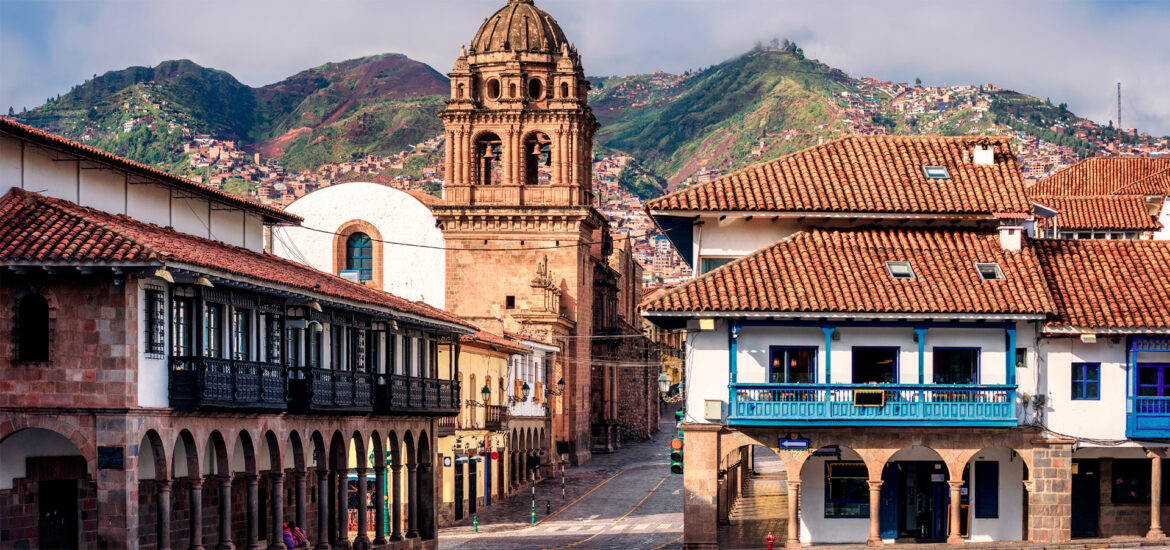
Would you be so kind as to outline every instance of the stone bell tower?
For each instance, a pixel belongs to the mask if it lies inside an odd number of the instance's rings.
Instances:
[[[451,203],[475,205],[589,205],[591,201],[592,140],[598,125],[587,104],[588,84],[578,55],[555,20],[528,0],[509,0],[507,5],[485,20],[468,48],[463,48],[450,76],[451,96],[440,116],[446,129],[447,149],[445,199]]]
[[[566,443],[573,463],[590,456],[590,398],[595,272],[600,260],[606,258],[613,246],[604,217],[592,206],[592,140],[598,125],[587,103],[588,84],[578,55],[555,20],[528,0],[512,0],[484,21],[470,45],[462,49],[450,75],[451,95],[440,117],[444,123],[447,148],[444,199],[431,207],[447,241],[446,309],[484,327],[495,327],[561,348],[548,369],[546,387],[553,389],[562,377],[567,385],[562,395],[548,395],[550,448],[557,442]],[[559,457],[546,456],[546,465]]]

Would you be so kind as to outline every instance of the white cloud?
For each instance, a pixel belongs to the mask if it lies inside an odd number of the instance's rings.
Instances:
[[[576,43],[591,74],[620,74],[705,67],[742,53],[756,41],[778,36],[796,39],[807,54],[853,74],[905,81],[918,77],[931,84],[992,83],[1068,104],[1074,112],[1103,122],[1116,117],[1115,85],[1123,82],[1123,123],[1159,134],[1170,134],[1170,32],[1170,5],[1156,2],[1078,2],[985,0],[981,2],[896,1],[650,0],[538,0],[538,5],[552,13]],[[468,42],[483,19],[504,1],[456,0],[412,2],[361,0],[312,1],[308,0],[207,0],[193,4],[169,1],[117,0],[86,4],[64,0],[48,0],[54,16],[42,24],[48,51],[35,51],[6,32],[0,33],[0,104],[33,105],[95,74],[132,65],[152,65],[166,59],[183,58],[230,72],[248,85],[264,85],[319,64],[383,52],[401,52],[443,71],[449,70],[460,44]],[[23,24],[17,17],[3,17],[0,29]],[[15,1],[0,0],[1,10]]]

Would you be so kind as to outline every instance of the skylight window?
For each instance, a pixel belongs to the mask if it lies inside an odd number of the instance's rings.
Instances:
[[[997,263],[976,263],[975,266],[980,276],[984,280],[1004,280],[1005,278],[1003,271]]]
[[[950,177],[947,168],[943,166],[923,166],[923,174],[929,179],[949,179]]]
[[[908,261],[889,261],[885,263],[891,276],[895,279],[914,279],[915,275]]]

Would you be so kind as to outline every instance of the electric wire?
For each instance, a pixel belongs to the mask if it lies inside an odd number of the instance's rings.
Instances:
[[[597,241],[587,241],[560,245],[507,247],[495,248],[463,248],[415,243],[411,243],[378,239],[371,236],[369,240],[387,245],[436,250],[451,251],[492,252],[505,252],[535,250],[548,250],[585,247],[604,244],[605,240]],[[658,234],[667,236],[665,231],[690,230],[690,226],[685,226],[666,230],[656,228],[640,234],[628,233],[621,236],[612,238],[611,242],[649,238]],[[300,225],[291,229],[299,229],[336,236],[347,236],[342,233]]]

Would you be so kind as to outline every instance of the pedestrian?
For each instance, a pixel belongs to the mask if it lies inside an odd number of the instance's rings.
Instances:
[[[289,522],[290,528],[296,543],[297,547],[308,547],[308,540],[305,531],[294,522]]]
[[[283,531],[282,535],[283,541],[286,547],[292,549],[298,546],[295,536],[288,523],[283,523]]]

